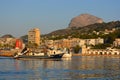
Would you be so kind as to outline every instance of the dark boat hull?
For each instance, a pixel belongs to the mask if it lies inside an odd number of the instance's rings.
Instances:
[[[25,58],[38,59],[56,59],[60,58],[58,59],[62,58],[63,54],[56,54],[52,55],[48,56],[49,55],[41,56],[29,55],[30,56],[26,55],[19,55],[18,57],[14,57],[17,59],[21,58]]]

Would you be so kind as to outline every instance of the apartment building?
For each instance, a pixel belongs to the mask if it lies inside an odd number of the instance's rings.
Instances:
[[[85,39],[85,44],[88,45],[92,45],[103,44],[104,43],[104,39],[100,38],[96,38],[98,39]]]
[[[31,29],[28,33],[28,42],[31,43],[36,43],[39,47],[40,43],[40,32],[39,28],[35,28]]]
[[[45,41],[46,45],[50,47],[51,46],[56,47],[60,47],[58,48],[63,47],[68,47],[66,48],[74,47],[78,45],[82,47],[82,46],[87,45],[92,45],[103,44],[104,43],[104,39],[100,38],[94,39],[82,39],[76,38],[72,38],[70,39],[66,39],[56,40],[52,41],[54,40],[49,40]]]

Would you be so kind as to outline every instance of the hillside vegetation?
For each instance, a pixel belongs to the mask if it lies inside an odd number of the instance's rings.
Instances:
[[[90,25],[83,27],[75,28],[63,29],[51,32],[52,33],[50,33],[42,36],[45,37],[49,39],[56,39],[67,38],[68,36],[72,37],[85,39],[89,38],[93,38],[102,37],[108,36],[108,34],[104,35],[106,34],[104,34],[106,29],[109,30],[113,30],[111,29],[115,28],[118,35],[120,32],[119,31],[120,25],[120,21],[116,21],[114,22],[102,23],[98,23]],[[96,33],[99,32],[99,34],[95,34],[96,31]]]

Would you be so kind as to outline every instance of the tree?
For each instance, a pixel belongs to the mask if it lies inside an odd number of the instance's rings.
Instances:
[[[79,53],[79,50],[82,48],[78,45],[76,45],[73,49],[75,53]]]
[[[26,46],[30,48],[37,48],[39,46],[35,43],[33,43],[29,42]]]

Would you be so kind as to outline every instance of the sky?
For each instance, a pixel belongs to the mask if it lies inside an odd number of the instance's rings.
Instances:
[[[98,17],[103,19],[105,23],[106,22],[115,21],[120,20],[120,0],[0,0],[0,36],[2,36],[6,34],[10,34],[14,36],[15,37],[19,37],[27,34],[30,29],[35,28],[39,28],[41,33],[42,34],[46,34],[59,29],[63,29],[67,28],[72,18],[81,14],[87,13]]]

